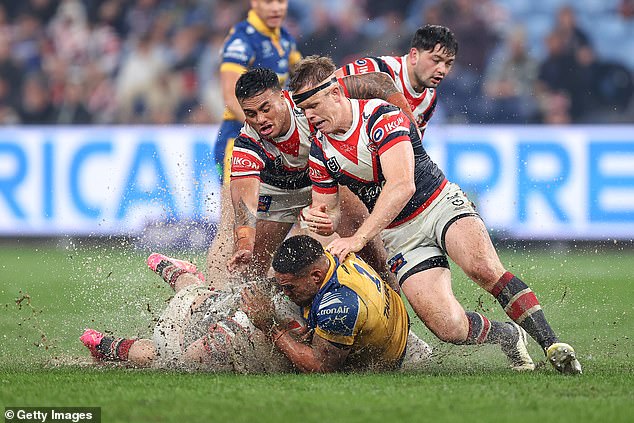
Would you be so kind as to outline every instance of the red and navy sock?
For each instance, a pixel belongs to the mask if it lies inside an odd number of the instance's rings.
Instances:
[[[548,322],[542,309],[534,293],[525,283],[510,272],[506,272],[500,279],[493,288],[491,293],[497,300],[504,309],[507,315],[527,332],[544,350],[554,343],[558,342],[558,339]]]
[[[504,322],[492,321],[480,313],[469,311],[465,311],[469,324],[469,331],[466,339],[462,344],[482,344],[486,343],[493,344],[498,344],[507,343],[511,340],[516,340],[517,332],[509,323]]]
[[[173,263],[167,260],[163,260],[156,266],[156,271],[163,279],[167,283],[174,289],[177,280],[181,275],[185,273],[190,273],[185,270],[177,266]]]
[[[104,336],[96,348],[97,351],[103,356],[102,359],[108,361],[127,361],[130,348],[136,341],[136,339],[117,338]]]

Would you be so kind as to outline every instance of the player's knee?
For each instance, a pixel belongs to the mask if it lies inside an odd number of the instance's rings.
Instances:
[[[468,268],[463,269],[468,276],[479,285],[488,291],[494,286],[500,276],[503,272],[503,267],[495,260],[484,257],[479,257],[469,263]]]

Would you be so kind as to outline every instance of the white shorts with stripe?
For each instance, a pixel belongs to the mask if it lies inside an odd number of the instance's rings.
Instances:
[[[458,219],[467,216],[479,216],[474,206],[457,184],[448,182],[435,199],[419,214],[413,218],[393,228],[384,229],[381,234],[388,256],[388,264],[392,272],[396,274],[399,284],[403,283],[405,279],[415,273],[434,267],[448,267],[448,263],[445,253],[444,236],[449,226]]]
[[[312,187],[310,186],[294,190],[281,189],[267,184],[261,183],[260,188],[257,218],[261,220],[285,223],[293,223],[297,222],[301,209],[311,204],[312,198]]]

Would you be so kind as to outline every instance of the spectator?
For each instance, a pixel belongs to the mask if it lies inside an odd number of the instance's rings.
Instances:
[[[525,34],[523,29],[516,29],[506,39],[506,44],[498,54],[491,61],[485,73],[484,82],[484,92],[486,96],[483,119],[493,123],[530,123],[536,118],[537,106],[534,96],[538,65],[537,61],[530,56],[525,45]]]
[[[31,74],[26,77],[22,89],[22,100],[18,107],[18,113],[21,123],[26,124],[50,124],[54,122],[57,111],[50,101],[50,93],[42,74]]]

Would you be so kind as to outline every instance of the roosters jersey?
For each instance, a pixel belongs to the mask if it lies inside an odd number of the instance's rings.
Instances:
[[[353,75],[374,72],[382,72],[388,74],[395,83],[397,87],[405,96],[416,119],[417,126],[423,131],[426,127],[433,113],[437,103],[436,90],[432,88],[426,88],[423,92],[419,93],[414,90],[408,76],[407,69],[407,56],[398,57],[390,56],[383,56],[379,57],[368,57],[361,59],[355,61],[342,67],[344,75]]]
[[[307,187],[311,184],[308,174],[308,159],[310,148],[310,129],[308,121],[301,110],[295,106],[288,92],[284,91],[285,100],[291,117],[291,125],[287,133],[277,138],[269,139],[261,137],[252,127],[245,123],[234,143],[231,162],[231,178],[256,177],[266,184],[283,189],[297,189]]]
[[[393,227],[405,222],[420,213],[439,192],[440,188],[445,182],[444,174],[430,158],[423,147],[418,133],[404,113],[397,107],[377,99],[367,100],[351,100],[353,119],[353,126],[344,135],[315,133],[310,154],[310,175],[313,185],[313,190],[320,193],[336,193],[338,184],[347,186],[362,200],[371,213],[385,181],[379,157],[396,144],[402,142],[412,143],[415,161],[414,174],[416,190],[412,197],[403,209],[388,227]]]
[[[250,10],[247,19],[235,25],[231,30],[223,46],[222,53],[222,62],[220,70],[233,70],[240,74],[251,68],[260,67],[269,68],[276,72],[283,86],[288,76],[290,67],[300,60],[301,56],[297,49],[295,40],[284,27],[274,31],[269,29],[253,10]],[[227,109],[224,116],[225,120],[236,119]]]
[[[314,330],[317,335],[329,341],[350,347],[351,351],[346,363],[346,367],[361,368],[366,367],[374,363],[393,366],[398,364],[404,352],[409,332],[409,321],[406,309],[399,295],[386,285],[372,268],[352,253],[342,262],[326,252],[330,263],[330,267],[322,285],[310,306],[304,308],[304,314],[309,328]]]

